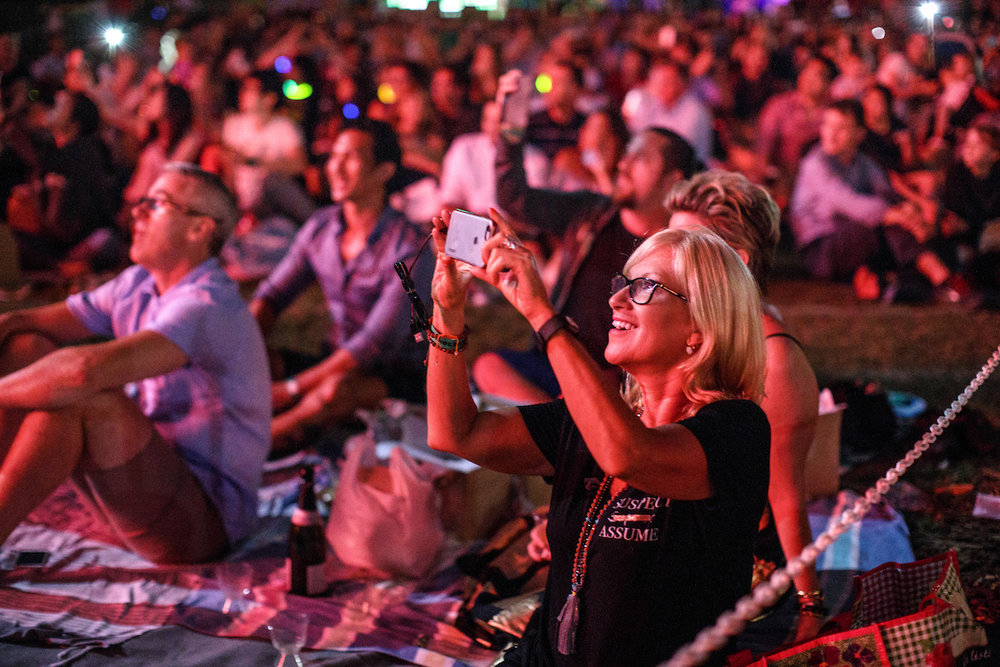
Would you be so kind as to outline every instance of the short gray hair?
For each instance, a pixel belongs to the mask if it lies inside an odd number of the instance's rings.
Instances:
[[[212,218],[216,224],[210,248],[212,255],[218,254],[235,227],[240,215],[236,197],[223,181],[219,175],[204,170],[196,164],[184,162],[170,162],[164,168],[163,173],[176,173],[196,181],[206,215]]]

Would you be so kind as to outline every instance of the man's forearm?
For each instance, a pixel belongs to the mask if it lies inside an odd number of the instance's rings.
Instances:
[[[93,393],[93,389],[90,384],[85,354],[74,348],[67,348],[56,351],[21,369],[0,378],[0,409],[53,409],[67,406]]]
[[[317,365],[303,371],[295,377],[302,393],[306,393],[321,385],[326,378],[336,375],[341,375],[352,371],[358,367],[358,362],[350,352],[344,349],[339,349]]]
[[[61,344],[84,340],[92,335],[69,310],[64,303],[60,303],[24,310],[10,312],[0,316],[0,351],[11,335],[21,333],[31,333],[39,335]]]

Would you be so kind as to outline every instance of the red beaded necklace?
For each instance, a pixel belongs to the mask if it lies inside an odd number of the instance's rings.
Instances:
[[[581,530],[575,552],[571,583],[571,590],[558,617],[558,625],[557,648],[561,654],[570,655],[575,652],[575,640],[579,617],[580,596],[585,579],[588,553],[592,538],[599,522],[606,510],[627,486],[612,495],[610,491],[613,479],[612,475],[605,475],[587,512]],[[607,500],[601,502],[607,494]]]

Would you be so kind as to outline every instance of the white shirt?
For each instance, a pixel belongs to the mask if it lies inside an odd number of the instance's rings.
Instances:
[[[707,164],[712,153],[713,131],[713,118],[710,110],[691,90],[687,90],[671,107],[666,107],[643,86],[634,88],[628,92],[622,106],[622,112],[633,135],[649,127],[662,127],[674,131],[690,143],[700,160]]]
[[[305,150],[303,133],[293,121],[282,115],[273,115],[262,127],[258,127],[256,117],[250,114],[234,114],[225,119],[222,130],[222,141],[224,146],[234,150],[245,158],[253,159],[260,164],[236,164],[234,171],[234,189],[241,209],[246,210],[254,206],[261,197],[264,178],[268,172],[262,164],[294,159]]]

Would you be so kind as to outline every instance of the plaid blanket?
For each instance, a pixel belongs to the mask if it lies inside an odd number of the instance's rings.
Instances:
[[[111,646],[166,625],[177,625],[211,636],[269,640],[267,622],[280,608],[308,613],[311,621],[305,648],[383,652],[422,665],[487,665],[496,655],[478,647],[452,625],[462,594],[462,576],[451,564],[459,548],[457,544],[440,561],[444,566],[424,581],[377,580],[332,561],[330,570],[335,582],[328,596],[307,598],[285,594],[284,547],[297,482],[288,476],[261,489],[259,530],[225,562],[193,566],[157,566],[129,552],[82,507],[71,485],[61,487],[21,524],[4,544],[0,560],[9,569],[0,569],[0,640],[64,646],[57,664],[66,663],[95,648]],[[48,563],[41,567],[13,566],[17,551],[48,551]]]

